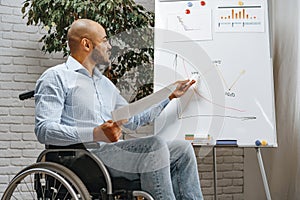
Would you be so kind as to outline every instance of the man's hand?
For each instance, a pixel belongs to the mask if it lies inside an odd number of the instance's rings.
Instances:
[[[169,97],[170,100],[174,99],[172,98],[176,98],[180,97],[185,94],[185,92],[197,81],[193,80],[191,80],[187,79],[189,80],[179,81],[175,82],[175,84],[177,84],[176,88],[173,92]]]
[[[108,121],[99,126],[95,127],[93,133],[94,142],[95,141],[114,142],[118,141],[122,134],[122,131],[120,127],[123,124],[127,122],[127,120],[122,120],[115,122],[111,121],[113,120],[108,120]]]

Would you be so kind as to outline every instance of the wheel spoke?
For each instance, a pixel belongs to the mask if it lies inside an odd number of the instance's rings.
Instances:
[[[34,186],[34,182],[32,178],[32,176],[28,176],[30,177],[30,181],[32,184],[31,183],[32,188],[31,192],[32,190],[32,196],[34,200],[36,199],[34,195],[33,196]]]
[[[45,199],[45,195],[46,185],[45,174],[39,173],[39,182],[41,186],[42,194],[43,199]]]
[[[12,197],[17,200],[17,198],[13,195]]]
[[[56,198],[62,186],[61,182],[59,186],[57,190],[56,188],[56,192],[55,195],[53,199],[57,199]],[[56,185],[55,183],[54,187]]]
[[[33,199],[34,200],[35,198],[33,192],[35,190],[31,190],[33,191],[31,192],[30,188],[27,183],[25,179],[24,180],[24,185],[25,183],[27,190],[28,188],[28,191],[31,195]],[[33,182],[29,182],[32,184],[33,186]],[[29,176],[30,178],[31,180],[31,176]],[[20,194],[21,194],[21,193],[20,192]]]

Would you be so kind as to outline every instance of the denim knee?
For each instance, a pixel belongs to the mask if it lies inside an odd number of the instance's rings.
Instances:
[[[168,147],[167,144],[161,137],[157,136],[153,136],[148,138],[148,143],[151,147],[151,151],[163,150],[168,151]]]
[[[180,158],[181,157],[195,157],[194,150],[192,144],[190,142],[181,140],[175,140],[167,143],[170,151],[171,160],[176,160]]]
[[[147,169],[147,171],[156,171],[170,166],[170,153],[167,144],[164,140],[157,136],[152,136],[154,137],[149,137],[144,141],[146,146],[150,146],[150,148],[148,152],[144,152],[142,156],[143,157],[143,161],[139,164],[139,169]]]

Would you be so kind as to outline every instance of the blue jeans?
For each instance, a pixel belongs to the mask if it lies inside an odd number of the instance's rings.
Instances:
[[[101,144],[99,149],[91,151],[94,153],[101,158],[101,159],[108,168],[113,177],[123,177],[132,180],[140,179],[141,183],[141,189],[151,194],[155,200],[173,200],[177,199],[192,200],[203,200],[198,174],[196,158],[191,143],[184,141],[172,141],[168,142],[164,141],[158,136],[149,137],[134,139],[113,143]]]

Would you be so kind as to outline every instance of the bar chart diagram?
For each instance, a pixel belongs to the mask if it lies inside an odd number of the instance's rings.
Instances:
[[[215,27],[217,32],[264,32],[264,10],[262,5],[251,5],[237,6],[223,5],[217,7],[216,12],[215,22],[216,27]]]

